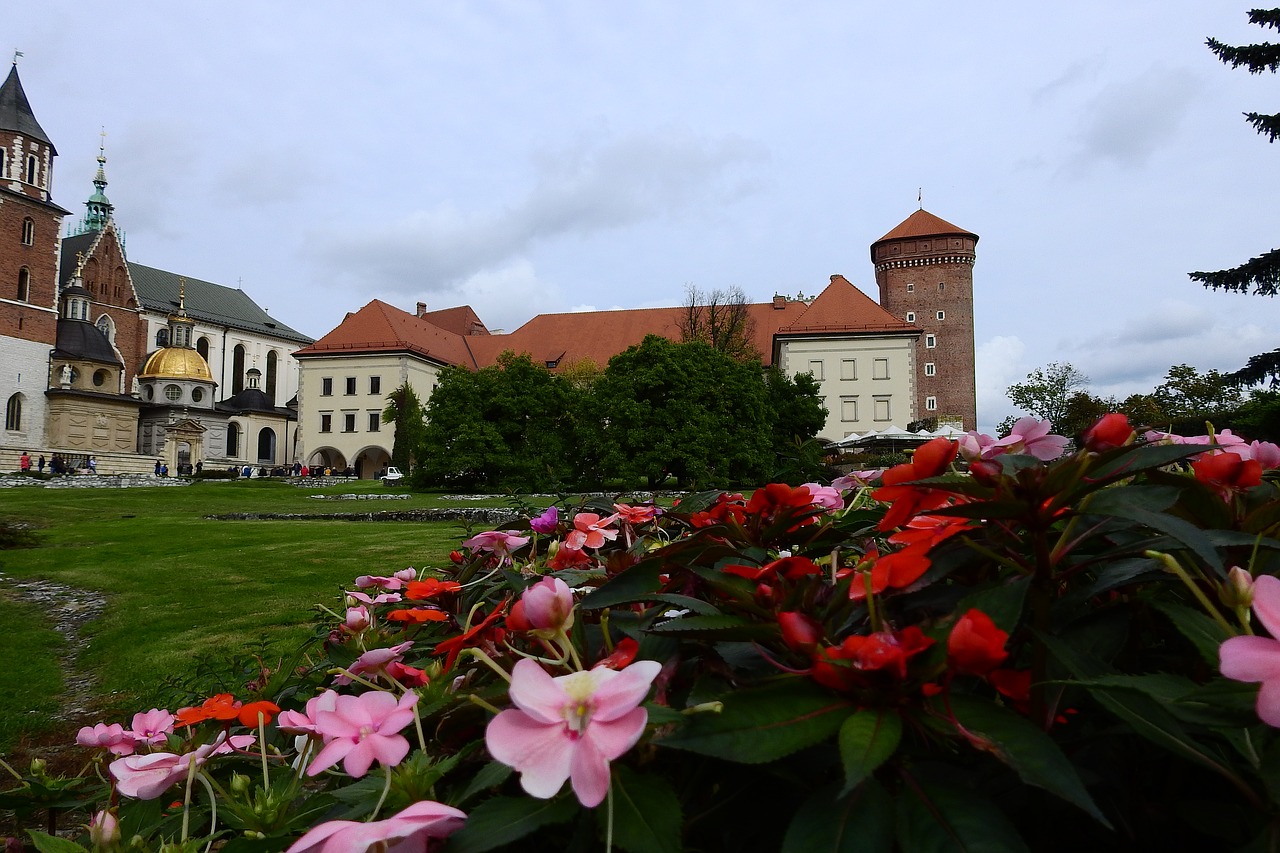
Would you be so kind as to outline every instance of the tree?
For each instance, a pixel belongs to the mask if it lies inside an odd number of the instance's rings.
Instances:
[[[791,377],[776,367],[771,367],[765,373],[765,382],[769,403],[773,416],[773,447],[779,452],[792,450],[797,442],[804,442],[816,437],[825,425],[829,410],[824,405],[819,382],[808,372]]]
[[[1053,362],[1028,374],[1026,381],[1009,386],[1006,393],[1010,400],[1019,408],[1038,419],[1048,419],[1056,428],[1066,423],[1069,412],[1069,403],[1074,394],[1085,389],[1089,383],[1089,378],[1069,363]]]
[[[1215,420],[1235,411],[1242,402],[1242,393],[1227,377],[1215,370],[1202,374],[1193,367],[1183,364],[1172,366],[1167,372],[1165,382],[1155,388],[1151,395],[1163,414],[1164,419],[1172,423],[1189,421],[1202,423],[1207,420]]]
[[[1191,272],[1189,277],[1210,289],[1275,297],[1280,291],[1280,249],[1273,249],[1236,267],[1212,272]],[[1244,66],[1253,75],[1266,71],[1274,73],[1280,68],[1280,46],[1269,42],[1232,47],[1209,37],[1206,44],[1222,62],[1234,68]],[[1280,385],[1280,349],[1250,357],[1246,365],[1228,376],[1234,382],[1245,385],[1258,385],[1269,378],[1273,387]],[[1274,142],[1280,134],[1280,114],[1262,114],[1250,112],[1244,115],[1258,133],[1267,137],[1268,142]],[[1280,29],[1280,9],[1249,11],[1249,23],[1272,29]]]
[[[682,342],[701,342],[739,362],[759,361],[760,355],[754,343],[755,322],[750,313],[745,293],[737,285],[726,290],[716,289],[706,293],[688,284],[679,327]]]
[[[390,464],[398,468],[407,474],[412,471],[417,452],[422,440],[425,427],[423,408],[419,399],[411,386],[406,383],[396,389],[387,397],[388,403],[381,416],[382,424],[394,424],[394,433]]]

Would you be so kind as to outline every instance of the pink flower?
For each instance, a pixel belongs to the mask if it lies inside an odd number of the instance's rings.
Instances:
[[[853,470],[848,474],[838,478],[832,482],[832,488],[842,492],[861,488],[880,478],[884,474],[884,469]]]
[[[94,813],[89,824],[88,829],[90,840],[96,850],[101,849],[111,848],[119,844],[121,837],[118,819],[114,813],[104,810]]]
[[[185,778],[192,763],[199,767],[212,755],[224,754],[244,749],[253,744],[256,738],[250,735],[234,736],[228,739],[223,731],[212,743],[203,745],[194,751],[180,755],[164,752],[130,756],[116,760],[109,765],[110,774],[117,782],[116,789],[121,794],[138,799],[149,800],[159,796],[172,785]]]
[[[392,694],[381,691],[371,691],[363,694],[338,696],[333,710],[320,710],[317,714],[315,729],[325,740],[325,745],[311,762],[306,774],[313,776],[341,760],[345,771],[353,777],[363,777],[375,760],[387,767],[398,765],[410,751],[409,742],[398,733],[414,720],[414,707],[419,699],[416,693],[407,692],[398,701]]]
[[[1280,579],[1269,575],[1257,577],[1253,584],[1253,612],[1272,637],[1239,636],[1228,639],[1220,648],[1220,672],[1229,679],[1262,683],[1256,706],[1258,716],[1266,723],[1280,728],[1280,640],[1274,639],[1280,635]]]
[[[504,561],[510,560],[511,552],[520,548],[529,542],[530,538],[517,535],[514,531],[488,531],[477,534],[461,544],[475,551],[488,551],[493,553]]]
[[[81,746],[102,748],[118,756],[125,756],[133,754],[135,750],[135,741],[130,733],[126,733],[120,724],[108,724],[99,723],[92,727],[83,727],[77,732],[76,743]]]
[[[547,534],[552,533],[557,529],[558,523],[558,509],[554,504],[539,515],[530,519],[530,528],[534,531],[541,534]]]
[[[640,738],[647,722],[647,711],[640,706],[662,666],[657,661],[639,661],[621,670],[598,668],[553,678],[536,662],[524,658],[514,665],[509,692],[514,708],[502,711],[487,725],[486,744],[493,758],[520,771],[522,788],[532,796],[545,799],[555,796],[567,778],[582,805],[594,808],[607,794],[610,779],[609,762],[627,752]]]
[[[361,592],[353,592],[349,591],[344,594],[349,598],[365,605],[370,606],[387,603],[396,603],[402,600],[402,596],[397,593],[384,593],[373,597]]]
[[[289,847],[287,853],[359,853],[371,850],[385,850],[389,853],[432,849],[426,840],[433,838],[444,838],[460,828],[467,815],[463,811],[432,801],[420,801],[409,806],[394,816],[380,821],[370,822],[335,820],[315,826]]]
[[[958,439],[958,447],[959,453],[966,461],[970,462],[989,457],[989,452],[998,455],[999,451],[992,451],[996,444],[996,439],[988,435],[974,431],[970,431]]]
[[[579,513],[573,517],[574,530],[570,531],[565,539],[565,543],[570,549],[580,550],[587,548],[597,549],[603,546],[607,540],[614,540],[619,532],[606,528],[618,518],[616,514],[603,518],[595,513]]]
[[[150,744],[164,743],[167,739],[168,734],[172,733],[175,721],[175,717],[168,711],[153,708],[149,711],[136,713],[132,719],[130,733],[135,742]]]
[[[805,483],[802,487],[808,489],[812,497],[813,503],[828,510],[840,510],[844,508],[844,501],[840,490],[832,486],[825,486],[815,483]]]
[[[384,671],[386,666],[393,661],[399,661],[404,652],[413,646],[413,641],[407,641],[392,647],[370,650],[361,655],[347,670],[347,674],[341,674],[333,680],[336,685],[345,685],[351,683],[351,675],[377,675]]]
[[[524,617],[533,629],[547,631],[553,634],[568,630],[573,624],[573,609],[574,603],[572,591],[564,581],[558,578],[547,577],[526,589],[521,597]]]
[[[637,506],[622,504],[614,504],[615,516],[632,525],[639,525],[653,520],[660,512],[659,508],[653,505],[641,505]]]
[[[315,727],[318,714],[321,710],[330,711],[335,710],[338,694],[332,690],[326,690],[325,692],[308,700],[303,712],[289,710],[281,711],[276,720],[277,727],[282,731],[293,734],[303,734],[319,737]]]
[[[371,623],[371,618],[368,610],[366,606],[362,605],[360,606],[347,609],[344,623],[344,627],[353,632],[359,632],[369,627]]]
[[[395,591],[401,589],[405,582],[416,580],[417,576],[416,569],[408,568],[397,572],[390,577],[382,576],[360,576],[355,579],[355,585],[360,589],[366,589],[372,587],[376,587],[390,591]]]

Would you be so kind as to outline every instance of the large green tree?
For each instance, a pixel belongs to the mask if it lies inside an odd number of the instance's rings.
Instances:
[[[1190,272],[1191,278],[1209,288],[1231,292],[1275,296],[1280,292],[1280,249],[1273,249],[1236,267],[1210,272]],[[1207,45],[1221,61],[1233,68],[1245,67],[1251,74],[1274,73],[1280,68],[1280,45],[1268,42],[1238,46],[1228,45],[1209,37]],[[1242,384],[1253,385],[1270,379],[1273,387],[1280,385],[1280,349],[1252,356],[1245,366],[1229,375],[1232,380]],[[1246,120],[1271,143],[1280,135],[1280,114],[1245,113]],[[1249,22],[1264,28],[1280,29],[1280,9],[1256,9],[1249,12]]]
[[[758,482],[767,475],[773,459],[772,432],[774,423],[759,363],[742,363],[702,342],[677,343],[650,334],[642,343],[612,357],[596,389],[609,470],[626,479],[645,478],[654,486],[672,475],[685,487],[701,487],[732,483]]]
[[[424,411],[419,399],[411,386],[406,383],[397,388],[387,397],[388,403],[382,414],[381,419],[384,424],[394,424],[394,435],[391,456],[391,464],[407,474],[412,470],[424,431]]]
[[[1062,427],[1070,413],[1072,397],[1088,387],[1089,378],[1068,362],[1053,362],[1028,374],[1025,381],[1009,386],[1006,393],[1010,400],[1019,408],[1038,419],[1048,419],[1056,427]]]

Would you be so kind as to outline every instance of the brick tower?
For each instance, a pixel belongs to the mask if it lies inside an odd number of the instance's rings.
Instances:
[[[58,316],[57,288],[61,221],[68,212],[51,201],[52,167],[56,150],[34,116],[18,76],[16,61],[0,89],[0,401],[5,405],[5,423],[0,435],[0,447],[41,447],[44,439],[45,395],[48,385],[48,354],[55,341]]]
[[[972,273],[977,235],[959,228],[920,208],[870,247],[882,308],[923,330],[916,349],[916,418],[937,417],[940,423],[959,423],[966,429],[976,429],[976,378]]]

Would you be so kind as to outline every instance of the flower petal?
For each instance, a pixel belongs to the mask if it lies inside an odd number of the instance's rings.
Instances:
[[[572,787],[582,805],[589,808],[599,805],[607,794],[610,781],[609,763],[597,748],[593,738],[594,730],[600,726],[593,723],[590,727],[593,733],[575,743],[575,747],[572,754],[571,771]]]
[[[569,776],[573,754],[577,744],[567,736],[564,724],[544,724],[521,710],[509,709],[498,714],[488,725],[486,732],[486,747],[495,759],[514,768],[521,773],[521,784],[525,791],[535,797],[546,799],[555,795]]]
[[[1280,639],[1280,579],[1270,575],[1261,575],[1255,580],[1253,590],[1253,611],[1271,636]]]
[[[661,670],[661,664],[656,661],[636,661],[624,669],[616,671],[599,670],[600,679],[593,695],[594,707],[592,717],[593,722],[614,720],[635,709],[646,697],[653,681]]]
[[[1280,679],[1280,642],[1267,638],[1252,636],[1231,637],[1220,646],[1220,672],[1229,679],[1250,682]]]
[[[563,688],[534,661],[529,659],[522,659],[514,665],[509,692],[510,699],[516,706],[542,723],[559,723],[563,721],[562,711],[568,700]]]
[[[593,745],[608,760],[616,759],[634,746],[643,734],[647,721],[647,711],[642,708],[637,708],[615,720],[608,721],[592,720],[583,739],[591,741]]]

